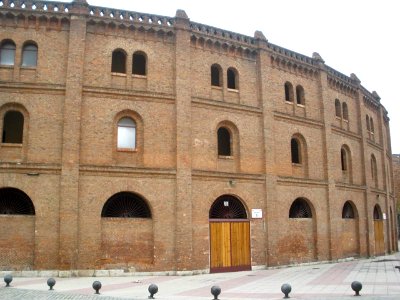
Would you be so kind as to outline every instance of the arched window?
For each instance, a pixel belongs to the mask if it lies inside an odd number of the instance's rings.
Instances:
[[[285,82],[284,86],[285,92],[285,101],[292,102],[294,101],[294,96],[293,87],[291,83],[289,82]]]
[[[237,71],[233,68],[229,68],[227,71],[227,79],[228,89],[238,89],[238,80]]]
[[[370,117],[370,129],[372,136],[374,133],[374,122],[372,117]]]
[[[374,207],[373,216],[374,220],[382,220],[383,218],[382,212],[380,207],[377,203]]]
[[[355,212],[352,204],[348,201],[346,201],[343,207],[342,212],[342,218],[345,219],[354,219],[355,217]]]
[[[233,196],[229,195],[223,195],[216,199],[210,209],[209,214],[209,219],[247,219],[247,215],[245,207],[239,199]]]
[[[126,218],[151,218],[151,212],[145,200],[140,196],[130,192],[121,192],[114,195],[107,200],[102,210],[101,217]]]
[[[117,49],[118,50],[114,50],[112,54],[112,59],[111,72],[117,73],[121,73],[125,74],[126,72],[126,54],[123,50]]]
[[[118,122],[117,145],[118,149],[123,149],[134,150],[136,147],[136,124],[134,120],[129,117],[122,117]]]
[[[348,121],[348,107],[346,102],[343,102],[342,105],[342,109],[343,119]]]
[[[20,64],[24,67],[35,67],[37,66],[37,62],[38,48],[35,44],[31,43],[26,43],[23,48],[22,53],[22,64]]]
[[[366,123],[368,134],[371,130],[370,123],[370,119],[368,115],[366,115]]]
[[[13,188],[0,188],[0,215],[35,215],[35,210],[33,204],[31,200],[25,193],[20,190]]]
[[[218,146],[218,155],[223,156],[230,156],[232,155],[231,146],[231,135],[230,131],[226,128],[224,127],[220,127],[217,132]]]
[[[377,171],[377,164],[375,156],[372,153],[371,158],[371,176],[375,186],[376,188],[378,180]]]
[[[221,73],[222,73],[221,68],[218,64],[213,64],[211,67],[211,84],[212,86],[216,86],[220,87],[222,86],[222,82]]]
[[[9,40],[3,41],[0,47],[0,65],[14,65],[15,57],[16,46],[15,43]]]
[[[336,117],[340,118],[342,117],[341,112],[341,105],[339,99],[335,99],[335,113]]]
[[[348,157],[346,149],[342,147],[341,150],[341,167],[342,171],[347,171],[348,169]]]
[[[304,88],[300,85],[299,84],[296,88],[296,96],[297,104],[305,105],[305,97]]]
[[[133,54],[132,65],[132,74],[146,76],[147,72],[146,71],[147,67],[146,66],[146,55],[142,52],[138,51]]]
[[[3,126],[2,143],[7,143],[22,144],[23,140],[24,117],[22,113],[18,111],[16,111],[10,110],[5,113],[3,122]]]
[[[309,205],[306,200],[301,198],[297,198],[292,204],[289,211],[289,218],[312,218],[312,211]]]
[[[300,143],[296,138],[292,138],[291,141],[291,159],[292,163],[300,164],[301,162],[301,154]]]

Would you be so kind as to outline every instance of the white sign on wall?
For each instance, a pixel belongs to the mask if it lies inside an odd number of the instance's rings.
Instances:
[[[383,220],[386,220],[387,219],[386,214],[387,213],[383,213]]]
[[[253,209],[251,210],[252,212],[252,218],[254,219],[258,219],[262,218],[262,209]]]

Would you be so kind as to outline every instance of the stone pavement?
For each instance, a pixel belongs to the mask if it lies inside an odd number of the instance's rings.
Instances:
[[[149,298],[148,287],[150,283],[158,284],[159,292],[155,295],[155,299],[196,300],[214,299],[209,290],[214,285],[221,286],[222,292],[218,298],[222,300],[228,300],[249,299],[253,300],[268,299],[282,299],[283,295],[280,290],[282,283],[288,283],[292,286],[291,299],[318,300],[355,299],[350,286],[352,281],[357,280],[363,284],[360,300],[366,300],[385,299],[389,300],[400,299],[400,271],[394,267],[400,265],[400,253],[369,259],[354,260],[338,263],[323,263],[273,269],[228,273],[208,274],[188,276],[144,276],[122,277],[84,277],[56,278],[55,291],[47,291],[47,278],[37,278],[14,277],[10,288],[5,288],[2,282],[0,289],[0,299],[22,299],[26,300],[47,299],[94,299],[101,300],[128,299],[143,300]],[[91,286],[94,280],[99,280],[103,285],[100,291],[101,295],[94,295],[94,291]]]

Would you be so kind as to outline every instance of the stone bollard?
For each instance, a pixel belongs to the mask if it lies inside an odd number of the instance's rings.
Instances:
[[[56,283],[55,279],[53,278],[49,278],[47,281],[47,285],[49,286],[49,290],[53,290],[53,288]]]
[[[289,295],[290,291],[291,293],[291,289],[292,289],[290,284],[285,283],[285,285],[284,283],[281,287],[282,294],[283,292],[285,296],[284,295],[284,299],[290,298]]]
[[[93,289],[95,290],[95,294],[100,294],[99,291],[101,289],[102,285],[100,281],[94,281],[92,285]]]
[[[214,297],[214,299],[212,300],[218,300],[218,294],[219,296],[221,292],[221,288],[218,286],[212,286],[211,289],[211,293]]]
[[[360,292],[362,288],[362,284],[358,281],[354,281],[351,283],[351,287],[356,294],[353,296],[360,296],[359,292]]]
[[[4,277],[4,282],[6,283],[6,287],[10,287],[10,283],[12,282],[13,278],[14,277],[10,274],[6,274]]]
[[[148,296],[148,299],[155,299],[154,297],[154,293],[155,295],[158,291],[158,286],[155,284],[150,284],[148,288],[148,290],[150,294],[150,296]]]

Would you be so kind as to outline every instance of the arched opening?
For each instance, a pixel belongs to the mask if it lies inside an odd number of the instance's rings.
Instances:
[[[26,43],[23,47],[22,54],[22,61],[21,65],[24,67],[35,67],[37,66],[37,62],[38,48],[36,44],[29,42],[30,43]]]
[[[311,208],[305,199],[301,198],[297,198],[292,204],[289,211],[289,218],[312,218],[312,212]]]
[[[297,104],[304,105],[305,105],[305,97],[304,88],[300,85],[299,84],[296,88],[296,96]]]
[[[211,67],[211,84],[212,86],[221,87],[222,85],[222,72],[221,67],[217,64],[213,64]]]
[[[292,102],[294,101],[294,97],[293,86],[290,82],[285,82],[284,86],[285,94],[285,101]]]
[[[373,185],[376,189],[378,186],[378,179],[377,168],[377,164],[375,156],[372,153],[371,158],[371,176],[373,184]]]
[[[106,268],[128,268],[135,267],[138,271],[142,268],[146,269],[146,265],[153,263],[154,257],[154,239],[152,213],[147,201],[141,195],[128,191],[124,191],[112,195],[105,203],[101,211],[102,257],[98,261],[102,264],[97,267]]]
[[[299,164],[301,164],[301,151],[300,147],[301,147],[299,142],[296,138],[292,138],[291,141],[291,159],[292,163]]]
[[[344,120],[348,121],[349,119],[348,112],[348,108],[347,103],[343,102],[342,105],[343,120]]]
[[[238,89],[238,78],[237,71],[233,68],[228,68],[227,73],[227,81],[228,89]]]
[[[146,76],[147,72],[146,73],[147,66],[147,62],[145,53],[138,51],[133,54],[132,65],[132,74],[137,75]]]
[[[23,114],[22,113],[18,111],[10,110],[5,113],[3,122],[3,126],[2,143],[7,143],[22,144],[23,140],[24,118]]]
[[[210,272],[221,272],[234,271],[251,270],[250,223],[247,217],[247,213],[245,208],[241,201],[236,197],[231,195],[223,195],[216,199],[212,205],[209,212],[210,228]]]
[[[2,42],[0,48],[0,65],[6,65],[10,66],[14,65],[15,57],[16,46],[14,42],[10,40],[6,40]]]
[[[346,201],[343,206],[342,211],[342,224],[341,241],[340,246],[342,250],[342,257],[352,257],[359,256],[360,251],[359,232],[358,212],[354,204],[350,201]]]
[[[1,246],[0,267],[10,270],[29,270],[33,268],[34,264],[35,238],[35,209],[32,201],[26,193],[16,188],[7,187],[5,188],[0,188],[0,231],[2,234],[0,241]]]
[[[294,200],[291,204],[287,216],[285,229],[280,238],[278,243],[280,251],[280,263],[285,264],[300,263],[314,261],[316,258],[316,219],[314,215],[315,212],[308,199],[300,197]],[[283,219],[282,222],[286,222]]]
[[[115,73],[119,73],[126,74],[126,52],[120,49],[116,49],[118,50],[114,50],[112,54],[112,59],[111,72]]]
[[[136,125],[135,121],[131,118],[129,117],[122,117],[118,122],[117,143],[118,150],[119,149],[125,149],[134,150],[136,147]]]
[[[348,157],[346,149],[342,147],[341,150],[341,167],[342,171],[347,171],[348,169],[348,164],[347,155]]]
[[[230,131],[226,128],[224,127],[220,127],[217,132],[218,146],[218,155],[223,156],[230,156],[232,155],[231,146],[231,135]]]
[[[341,105],[339,99],[335,99],[335,113],[336,117],[340,118],[342,117],[341,112]]]
[[[382,211],[379,205],[377,203],[374,207],[373,214],[374,223],[375,251],[375,255],[381,255],[385,254],[384,233],[384,223]]]
[[[149,208],[147,204],[143,198],[135,194],[128,192],[122,192],[115,195],[108,199],[103,208],[101,215],[102,217],[125,218],[151,218],[151,213]]]

